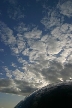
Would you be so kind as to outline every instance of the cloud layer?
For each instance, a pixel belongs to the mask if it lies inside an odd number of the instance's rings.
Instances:
[[[40,88],[48,84],[55,82],[70,80],[72,79],[72,24],[69,23],[65,21],[65,17],[70,18],[72,17],[72,13],[71,4],[72,4],[71,0],[67,1],[67,0],[64,2],[59,2],[56,7],[51,8],[45,7],[45,10],[43,9],[45,12],[44,16],[40,21],[41,24],[45,26],[44,30],[39,29],[37,26],[26,25],[24,22],[22,22],[18,24],[12,29],[5,24],[4,22],[0,21],[0,29],[1,41],[10,48],[12,56],[14,56],[17,58],[17,62],[14,61],[12,61],[11,65],[13,68],[14,69],[9,69],[11,68],[7,66],[3,66],[3,70],[5,71],[6,75],[6,79],[2,78],[0,80],[0,92],[12,93],[16,94],[27,95],[34,91],[35,90]],[[16,18],[20,12],[13,15],[14,16],[10,18],[16,19]],[[17,63],[18,62],[21,66],[19,68]],[[5,51],[2,49],[0,49],[0,52]],[[13,0],[12,2],[11,0],[10,3],[14,4]],[[17,11],[18,12],[18,9],[16,9]]]

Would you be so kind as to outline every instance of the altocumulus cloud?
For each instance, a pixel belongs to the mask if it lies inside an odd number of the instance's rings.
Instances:
[[[72,25],[65,22],[64,21],[64,17],[67,16],[68,18],[72,17],[72,13],[71,4],[72,4],[71,0],[67,1],[67,0],[64,2],[59,2],[55,8],[51,9],[47,7],[46,8],[42,10],[46,12],[45,16],[39,21],[44,25],[46,31],[49,30],[49,33],[43,34],[43,31],[39,29],[35,26],[36,27],[31,27],[26,25],[22,22],[17,25],[13,30],[7,26],[4,22],[1,21],[0,24],[0,28],[1,28],[0,32],[2,43],[3,41],[5,45],[8,45],[12,53],[11,54],[17,57],[18,64],[19,63],[23,65],[21,67],[18,67],[16,63],[12,62],[12,67],[14,67],[14,69],[13,70],[8,68],[7,66],[3,67],[3,68],[6,73],[6,75],[7,79],[0,79],[0,90],[1,92],[12,93],[21,95],[25,95],[25,96],[38,89],[48,84],[55,82],[64,81],[72,79]],[[16,18],[18,14],[17,13],[11,18],[15,19]],[[18,34],[14,35],[14,31],[18,32],[16,33]],[[57,9],[58,9],[60,13],[58,13]],[[15,9],[17,10],[21,11],[19,9]]]

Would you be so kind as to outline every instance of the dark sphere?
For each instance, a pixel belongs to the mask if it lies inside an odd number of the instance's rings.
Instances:
[[[23,101],[21,101],[20,104],[19,102],[15,108],[59,108],[57,107],[63,108],[61,107],[66,108],[71,108],[72,106],[72,82],[64,82],[66,83],[61,83],[49,85],[38,90],[33,93],[29,96]]]

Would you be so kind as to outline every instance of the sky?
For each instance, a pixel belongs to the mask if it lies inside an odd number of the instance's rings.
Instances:
[[[11,108],[9,104],[9,99],[15,106],[15,101],[17,102],[27,96],[31,93],[38,89],[52,83],[61,82],[65,81],[72,80],[72,0],[1,0],[0,3],[0,99],[1,99],[0,104],[0,108],[7,108]],[[6,107],[4,101],[4,106],[1,104],[5,98],[8,100],[7,103],[8,106]],[[13,98],[16,100],[12,102]]]

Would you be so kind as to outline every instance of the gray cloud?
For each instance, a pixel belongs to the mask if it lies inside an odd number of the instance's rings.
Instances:
[[[11,84],[11,80],[5,79],[0,79],[0,87],[7,87]]]
[[[4,79],[0,79],[0,92],[9,93],[21,95],[25,95],[26,96],[33,92],[34,91],[38,89],[36,88],[35,88],[29,85],[29,83],[24,81],[18,80],[14,80]]]
[[[21,91],[19,92],[24,93],[28,93],[29,94],[36,90],[38,88],[34,88],[33,85],[32,87],[30,83],[29,85],[29,83],[25,81],[15,80],[15,82],[17,85],[17,86]]]
[[[18,75],[17,73],[15,77],[15,79],[0,79],[0,92],[11,93],[20,95],[24,95],[26,96],[33,92],[34,91],[42,87],[51,83],[70,80],[72,79],[72,64],[68,63],[68,64],[63,65],[59,62],[55,61],[52,61],[48,63],[48,68],[42,67],[41,69],[40,64],[38,68],[38,65],[32,65],[27,67],[27,72],[24,73],[24,78],[23,75],[21,76],[20,75],[18,79],[16,79]],[[19,79],[22,77],[23,77],[21,80]],[[20,73],[19,76],[21,73],[20,71]]]
[[[0,91],[0,92],[5,93],[9,93],[16,94],[20,94],[21,96],[21,94],[12,88],[9,88],[5,87],[7,88],[2,88]]]
[[[44,68],[41,72],[43,76],[44,76],[46,80],[50,80],[52,82],[56,82],[60,80],[60,78],[64,81],[66,81],[68,78],[68,81],[71,77],[72,79],[72,64],[65,64],[64,68],[61,63],[55,61],[53,62],[52,62],[49,68],[45,69]]]

